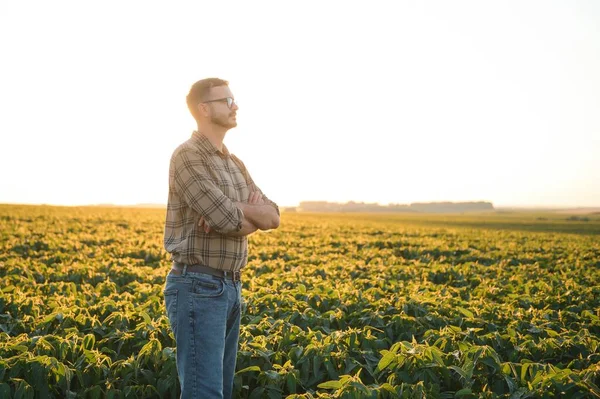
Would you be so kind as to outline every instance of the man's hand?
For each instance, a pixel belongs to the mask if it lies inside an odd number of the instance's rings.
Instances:
[[[201,216],[200,221],[199,219],[198,225],[206,234],[210,233],[212,230],[204,217],[205,216]]]
[[[276,229],[279,225],[279,216],[275,208],[265,201],[262,195],[259,191],[251,192],[246,203],[235,203],[241,209],[244,214],[244,218],[250,222],[260,230]]]
[[[253,192],[251,192],[248,198],[248,204],[255,205],[261,205],[265,204],[265,202],[261,193],[257,191]]]

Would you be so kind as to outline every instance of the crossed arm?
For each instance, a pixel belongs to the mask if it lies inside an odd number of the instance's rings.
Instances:
[[[242,225],[241,230],[232,232],[225,234],[231,236],[243,236],[251,234],[258,230],[263,230],[276,229],[279,225],[280,220],[279,215],[275,207],[270,204],[265,202],[261,193],[257,191],[250,193],[250,194],[247,202],[233,202],[243,212]],[[199,226],[207,233],[213,230],[204,216],[199,220]]]
[[[199,226],[206,232],[212,232],[232,236],[244,236],[259,230],[265,230],[277,228],[279,224],[279,213],[275,204],[271,201],[263,197],[262,193],[250,179],[249,187],[251,192],[246,202],[235,202],[228,198],[216,184],[211,179],[206,159],[193,150],[184,149],[172,156],[171,173],[171,178],[174,190],[181,195],[185,202],[201,216]]]

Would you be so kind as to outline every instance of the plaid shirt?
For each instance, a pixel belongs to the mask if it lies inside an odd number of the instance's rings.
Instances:
[[[169,173],[169,193],[165,226],[164,247],[172,256],[173,261],[191,265],[199,264],[222,270],[237,271],[247,264],[247,236],[227,236],[228,233],[239,231],[242,227],[243,213],[233,202],[246,202],[251,191],[260,191],[253,181],[243,163],[223,146],[223,150],[219,151],[205,136],[195,131],[191,138],[178,147],[171,157]],[[203,215],[212,230],[208,235],[197,223]],[[272,205],[279,212],[277,205],[263,195],[265,202]]]

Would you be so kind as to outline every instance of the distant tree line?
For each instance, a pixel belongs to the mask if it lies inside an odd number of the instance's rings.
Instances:
[[[287,211],[314,212],[395,212],[418,213],[456,213],[480,211],[494,211],[493,203],[488,202],[443,202],[421,203],[380,205],[376,203],[367,203],[350,201],[346,203],[340,203],[321,201],[302,201],[297,208],[286,208]]]

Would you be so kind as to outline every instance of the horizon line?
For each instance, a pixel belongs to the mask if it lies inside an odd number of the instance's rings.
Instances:
[[[449,203],[453,204],[472,203],[491,203],[494,209],[544,209],[548,210],[555,209],[565,210],[570,209],[600,209],[600,205],[546,205],[538,204],[534,205],[528,204],[512,204],[496,205],[491,201],[480,200],[476,201],[419,201],[408,203],[391,203],[383,204],[376,202],[363,202],[351,200],[344,202],[317,200],[304,200],[295,205],[279,205],[280,208],[298,208],[302,202],[319,202],[333,204],[346,204],[353,203],[358,204],[375,205],[383,207],[401,205],[408,206],[412,204],[440,204]],[[75,207],[122,207],[155,208],[167,208],[167,203],[90,203],[84,204],[66,204],[35,202],[0,202],[0,205],[17,205],[40,206]]]

